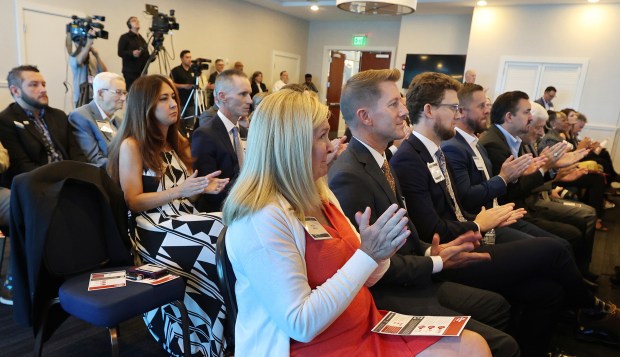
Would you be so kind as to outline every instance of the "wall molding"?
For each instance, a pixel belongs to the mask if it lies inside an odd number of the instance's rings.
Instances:
[[[0,80],[0,88],[8,88],[8,82],[5,80]]]

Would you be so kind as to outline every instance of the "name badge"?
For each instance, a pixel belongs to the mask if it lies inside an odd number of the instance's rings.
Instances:
[[[476,166],[478,170],[483,171],[485,171],[486,167],[485,168],[484,160],[480,157],[474,156],[473,159]]]
[[[427,166],[431,175],[436,183],[438,183],[445,180],[445,178],[437,162],[433,162],[431,163],[427,163]]]
[[[112,133],[110,134],[114,133],[114,132],[108,123],[104,122],[97,122],[97,124],[100,130],[103,132]]]
[[[325,229],[315,217],[306,217],[304,226],[306,230],[311,236],[315,240],[325,240],[332,239],[332,237]]]

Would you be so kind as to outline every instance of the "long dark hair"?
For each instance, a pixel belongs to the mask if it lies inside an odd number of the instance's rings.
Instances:
[[[178,115],[175,123],[170,126],[167,132],[167,137],[164,138],[156,123],[155,110],[163,84],[168,86],[175,92],[175,99],[179,108],[179,98],[177,90],[169,78],[161,75],[149,75],[140,77],[132,85],[127,98],[125,116],[118,133],[110,145],[107,168],[110,175],[115,181],[119,183],[119,163],[120,145],[127,138],[131,137],[138,142],[142,159],[143,168],[153,170],[160,176],[163,171],[163,163],[161,155],[166,143],[171,146],[190,172],[192,168],[192,160],[188,153],[189,143],[178,133]]]

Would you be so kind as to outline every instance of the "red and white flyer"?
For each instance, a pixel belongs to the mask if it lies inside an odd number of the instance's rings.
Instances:
[[[416,316],[404,315],[392,312],[388,312],[384,317],[372,330],[373,332],[385,334],[407,336],[460,336],[466,324],[469,320],[471,316]]]
[[[104,272],[96,273],[91,273],[88,287],[88,291],[92,291],[99,290],[122,287],[126,286],[126,281],[125,270],[121,271]]]

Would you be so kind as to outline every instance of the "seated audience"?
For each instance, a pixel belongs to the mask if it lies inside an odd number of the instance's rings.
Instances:
[[[619,181],[619,177],[614,167],[609,151],[603,147],[602,143],[596,147],[597,142],[593,141],[587,137],[582,140],[579,138],[579,134],[584,128],[588,121],[587,117],[582,113],[578,113],[577,117],[571,116],[569,123],[570,129],[568,133],[567,141],[571,143],[576,148],[581,146],[591,148],[590,153],[582,160],[593,160],[603,167],[603,171],[607,176],[607,182]]]
[[[122,109],[126,99],[127,93],[124,78],[118,74],[107,72],[103,72],[94,77],[93,81],[94,99],[89,103],[76,109],[69,114],[68,120],[72,127],[72,131],[78,144],[89,162],[101,167],[106,167],[108,160],[108,145],[117,132],[121,120],[114,115]]]
[[[305,75],[305,80],[303,84],[303,85],[306,90],[318,93],[318,90],[316,86],[312,81],[312,74],[308,73],[306,74]]]
[[[271,93],[275,93],[287,84],[289,83],[289,76],[287,71],[281,71],[280,74],[280,79],[274,83],[272,88]]]
[[[229,179],[217,179],[218,171],[205,176],[198,176],[196,170],[192,170],[192,160],[187,142],[177,131],[180,111],[179,101],[175,87],[169,78],[159,75],[142,76],[134,82],[127,101],[127,111],[118,134],[111,144],[108,167],[109,174],[123,189],[127,204],[132,213],[132,222],[135,228],[134,245],[143,261],[160,265],[185,279],[187,286],[184,302],[189,310],[192,354],[220,356],[223,349],[223,328],[220,320],[225,316],[225,307],[215,281],[211,280],[217,276],[215,264],[215,243],[222,225],[217,217],[197,212],[190,201],[200,194],[218,194],[226,185]],[[175,305],[165,305],[144,315],[145,322],[152,335],[172,355],[185,354],[182,350],[180,313]]]
[[[251,81],[251,88],[252,90],[251,95],[252,99],[257,93],[267,93],[268,91],[267,87],[266,86],[263,82],[263,73],[260,71],[256,71],[252,74]]]
[[[389,267],[389,257],[404,243],[408,234],[406,212],[393,204],[373,225],[369,225],[370,209],[356,215],[361,234],[357,233],[340,209],[338,202],[327,186],[325,179],[328,168],[328,155],[334,151],[329,140],[328,108],[312,97],[293,90],[283,90],[265,98],[255,114],[250,135],[247,161],[224,206],[224,221],[229,227],[226,241],[229,257],[237,278],[236,293],[239,311],[236,323],[235,356],[277,356],[288,355],[307,356],[328,355],[451,356],[461,355],[490,356],[489,348],[479,335],[466,331],[458,338],[388,336],[371,332],[371,328],[384,316],[376,308],[367,287],[373,285]],[[313,228],[304,229],[311,221]]]
[[[572,187],[581,201],[590,206],[596,209],[598,219],[596,225],[596,229],[604,231],[608,230],[603,224],[604,204],[605,178],[600,172],[593,172],[571,181],[564,180],[563,187]],[[547,147],[551,147],[559,142],[567,142],[566,140],[569,135],[570,128],[568,116],[574,120],[578,117],[578,113],[571,109],[566,109],[563,111],[557,112],[555,116],[549,115],[549,124],[551,128],[540,140],[538,147],[539,154]],[[589,146],[594,150],[598,147],[598,143]],[[581,149],[579,145],[575,148]]]
[[[390,267],[378,283],[370,289],[377,308],[401,312],[410,315],[436,315],[443,316],[468,315],[473,316],[465,327],[481,335],[487,342],[494,356],[501,357],[519,357],[519,347],[514,339],[502,331],[507,328],[510,320],[510,307],[503,297],[496,293],[434,278],[443,270],[461,268],[477,261],[491,259],[489,254],[471,252],[482,237],[471,232],[466,233],[454,241],[439,245],[439,237],[430,244],[420,240],[417,230],[410,221],[409,228],[411,232],[405,244],[390,259]],[[410,132],[404,132],[408,113],[404,101],[399,99],[399,90],[396,84],[401,74],[397,69],[363,71],[351,77],[344,86],[340,100],[342,113],[350,131],[351,139],[346,149],[330,167],[328,177],[328,185],[337,198],[343,211],[355,227],[355,214],[369,206],[371,210],[370,224],[374,223],[380,214],[393,204],[406,209],[399,182],[393,174],[388,162],[388,150],[384,150],[390,141],[399,142]],[[337,145],[344,146],[338,138],[333,150]]]
[[[594,296],[584,282],[571,254],[559,240],[543,237],[524,239],[502,244],[479,246],[475,251],[490,254],[492,259],[458,269],[442,271],[442,277],[464,284],[501,293],[514,306],[520,307],[515,334],[523,356],[540,356],[548,352],[558,312],[566,306],[580,308],[579,322],[583,333],[590,337],[598,336],[615,341],[620,331],[620,317],[614,305],[605,303]],[[513,213],[504,211],[506,205],[481,211],[475,218],[463,209],[455,192],[454,177],[439,145],[442,139],[448,139],[454,135],[454,120],[460,116],[457,92],[461,84],[445,74],[435,73],[425,73],[415,76],[407,93],[407,104],[414,127],[414,132],[400,147],[390,162],[401,185],[408,212],[423,240],[431,241],[437,233],[442,241],[446,242],[467,231],[474,230],[484,234],[492,228],[514,221],[510,217]],[[520,126],[525,128],[531,119],[529,112],[529,100],[505,116],[507,121],[518,121]],[[500,95],[493,105],[491,113],[494,122],[498,104],[503,102]]]

